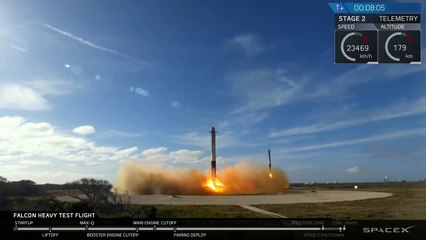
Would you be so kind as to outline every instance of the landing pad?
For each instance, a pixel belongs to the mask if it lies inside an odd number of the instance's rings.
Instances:
[[[382,192],[360,191],[300,191],[291,191],[280,194],[256,195],[131,195],[130,198],[132,204],[150,205],[246,205],[269,204],[283,204],[306,203],[332,202],[361,200],[368,199],[389,197],[393,194]]]

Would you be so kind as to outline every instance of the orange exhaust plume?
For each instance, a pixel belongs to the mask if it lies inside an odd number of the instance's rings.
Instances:
[[[210,171],[201,172],[195,169],[186,169],[169,167],[129,161],[121,164],[116,177],[114,187],[121,193],[129,192],[131,194],[170,194],[193,195],[216,194],[252,194],[275,193],[283,192],[288,186],[288,181],[286,175],[282,170],[275,168],[270,172],[268,168],[257,165],[244,161],[227,167],[217,172],[217,177],[214,179],[210,178]]]

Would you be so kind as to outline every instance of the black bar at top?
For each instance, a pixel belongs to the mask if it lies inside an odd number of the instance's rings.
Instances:
[[[421,15],[419,14],[335,14],[335,25],[339,24],[360,23],[421,23]],[[387,17],[391,18],[390,17],[394,16],[398,17],[403,16],[409,16],[418,17],[413,21],[410,19],[408,17],[406,21],[385,21],[381,20],[380,16]],[[339,17],[341,17],[342,16],[358,16],[359,21],[339,21]]]

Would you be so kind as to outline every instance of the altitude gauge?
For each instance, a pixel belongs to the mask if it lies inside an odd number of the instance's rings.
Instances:
[[[420,63],[420,31],[382,31],[380,37],[380,50],[379,61],[382,63]]]
[[[336,63],[377,63],[377,31],[335,31],[335,59]]]

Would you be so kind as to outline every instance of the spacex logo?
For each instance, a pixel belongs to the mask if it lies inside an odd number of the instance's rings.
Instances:
[[[409,231],[410,229],[416,227],[414,226],[411,226],[407,227],[387,227],[383,228],[379,227],[369,227],[363,228],[363,233],[379,233],[392,234],[390,233],[397,234],[410,233]]]

